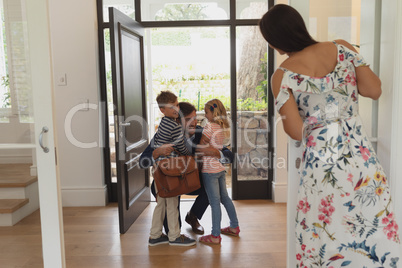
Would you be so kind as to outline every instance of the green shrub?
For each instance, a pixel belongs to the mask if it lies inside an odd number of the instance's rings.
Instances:
[[[7,108],[11,107],[11,100],[9,84],[9,76],[8,74],[5,76],[1,77],[1,85],[5,87],[8,90],[4,93],[3,100],[3,107],[1,108]]]
[[[264,56],[265,57],[259,60],[263,63],[260,64],[260,73],[264,74],[264,80],[260,81],[260,83],[256,88],[257,91],[262,100],[266,102],[267,100],[268,81],[267,66],[268,59],[267,57],[267,53],[265,53]]]
[[[154,30],[152,34],[152,45],[155,46],[190,46],[191,44],[191,39],[190,32],[181,30],[165,32],[159,32],[155,30]]]
[[[179,98],[179,101],[185,101],[194,105],[199,111],[204,109],[205,103],[214,98],[220,99],[228,111],[230,111],[231,99],[229,90],[230,86],[230,76],[227,74],[199,74],[188,76],[179,76],[166,79],[162,78],[161,72],[167,66],[158,66],[158,68],[154,69],[154,75],[153,88],[155,97],[161,90],[169,90],[176,94]],[[260,100],[255,100],[251,98],[245,99],[237,99],[237,109],[244,111],[260,111],[267,110],[267,103],[264,99]]]

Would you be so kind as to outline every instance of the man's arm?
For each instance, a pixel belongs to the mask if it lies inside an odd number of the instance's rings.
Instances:
[[[233,163],[233,161],[234,157],[232,152],[226,147],[223,147],[222,150],[215,149],[214,147],[210,146],[203,148],[197,148],[197,150],[196,151],[201,153],[205,156],[217,157],[222,164],[226,164]]]
[[[151,167],[159,156],[163,156],[170,155],[170,153],[174,150],[173,145],[174,144],[165,144],[157,148],[154,148],[154,140],[152,139],[150,143],[143,152],[140,157],[139,164],[140,168],[145,169]]]
[[[139,164],[140,168],[145,169],[150,167],[153,166],[154,162],[154,159],[157,159],[155,158],[153,158],[153,153],[155,149],[152,145],[154,144],[153,142],[154,140],[152,139],[150,143],[146,148],[141,155],[139,160]]]
[[[233,163],[234,157],[233,153],[226,147],[222,147],[224,148],[220,151],[221,153],[222,155],[223,153],[223,158],[221,157],[220,161],[222,164],[226,164]]]

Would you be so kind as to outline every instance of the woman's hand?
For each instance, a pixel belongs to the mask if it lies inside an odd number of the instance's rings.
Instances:
[[[153,151],[152,156],[155,160],[156,159],[161,156],[166,156],[170,155],[173,150],[174,152],[173,144],[165,144],[157,148]]]

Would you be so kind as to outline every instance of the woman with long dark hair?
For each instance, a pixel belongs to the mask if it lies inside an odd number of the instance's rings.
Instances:
[[[371,70],[361,55],[348,42],[341,40],[330,42],[317,42],[309,34],[301,16],[295,9],[287,5],[275,5],[262,18],[259,25],[262,34],[271,47],[288,57],[274,73],[271,80],[273,94],[276,100],[276,107],[281,115],[285,132],[292,138],[303,142],[304,148],[300,170],[300,178],[288,183],[299,183],[297,204],[287,204],[296,207],[296,251],[297,267],[394,267],[401,266],[401,249],[398,228],[393,210],[387,178],[365,131],[358,113],[358,101],[359,95],[377,100],[381,94],[381,81]]]

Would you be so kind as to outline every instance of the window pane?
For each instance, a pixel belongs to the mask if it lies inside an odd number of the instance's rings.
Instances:
[[[267,0],[236,0],[236,18],[239,19],[260,19],[262,16],[268,9],[268,5]]]
[[[103,17],[104,22],[108,22],[109,20],[109,14],[108,9],[109,7],[113,7],[117,9],[131,18],[135,19],[135,15],[134,0],[103,0]]]
[[[19,123],[33,123],[33,117],[32,91],[31,84],[31,71],[29,59],[28,28],[24,15],[26,11],[24,5],[18,1],[12,6],[7,6],[4,11],[9,15],[4,17],[2,39],[2,50],[4,62],[1,63],[3,71],[0,83],[4,92],[2,97],[3,103],[2,107],[7,108],[11,115],[18,120]]]
[[[169,21],[192,20],[216,20],[229,19],[229,0],[221,1],[219,3],[211,1],[206,2],[202,1],[198,1],[196,2],[190,1],[186,3],[177,3],[177,1],[161,0],[159,3],[144,1],[141,2],[141,7],[142,21]]]
[[[268,137],[267,92],[267,43],[262,37],[257,26],[237,27],[237,66],[237,107],[238,111],[237,116],[237,140],[238,162],[238,180],[268,180],[268,170],[271,158],[268,155]]]
[[[116,157],[115,140],[114,117],[113,93],[112,84],[111,61],[110,38],[110,33],[109,29],[105,29],[104,32],[105,61],[106,83],[108,112],[109,128],[109,146],[110,150],[111,172],[111,181],[116,184],[117,181]]]
[[[30,46],[28,38],[29,36],[29,29],[26,18],[26,7],[23,1],[10,1],[0,5],[1,20],[0,31],[0,132],[0,143],[5,144],[20,144],[31,143],[34,138],[32,134],[34,120],[33,115],[31,64]],[[11,155],[15,152],[24,156],[30,156],[29,149],[22,151],[14,151],[6,152],[5,155]]]
[[[0,27],[0,123],[9,123],[9,115],[11,115],[11,100],[9,84],[9,77],[6,66],[7,58],[7,51],[6,32],[5,23],[2,23],[5,21],[4,14],[4,10],[3,5],[0,6],[1,16],[1,20],[2,24]]]

